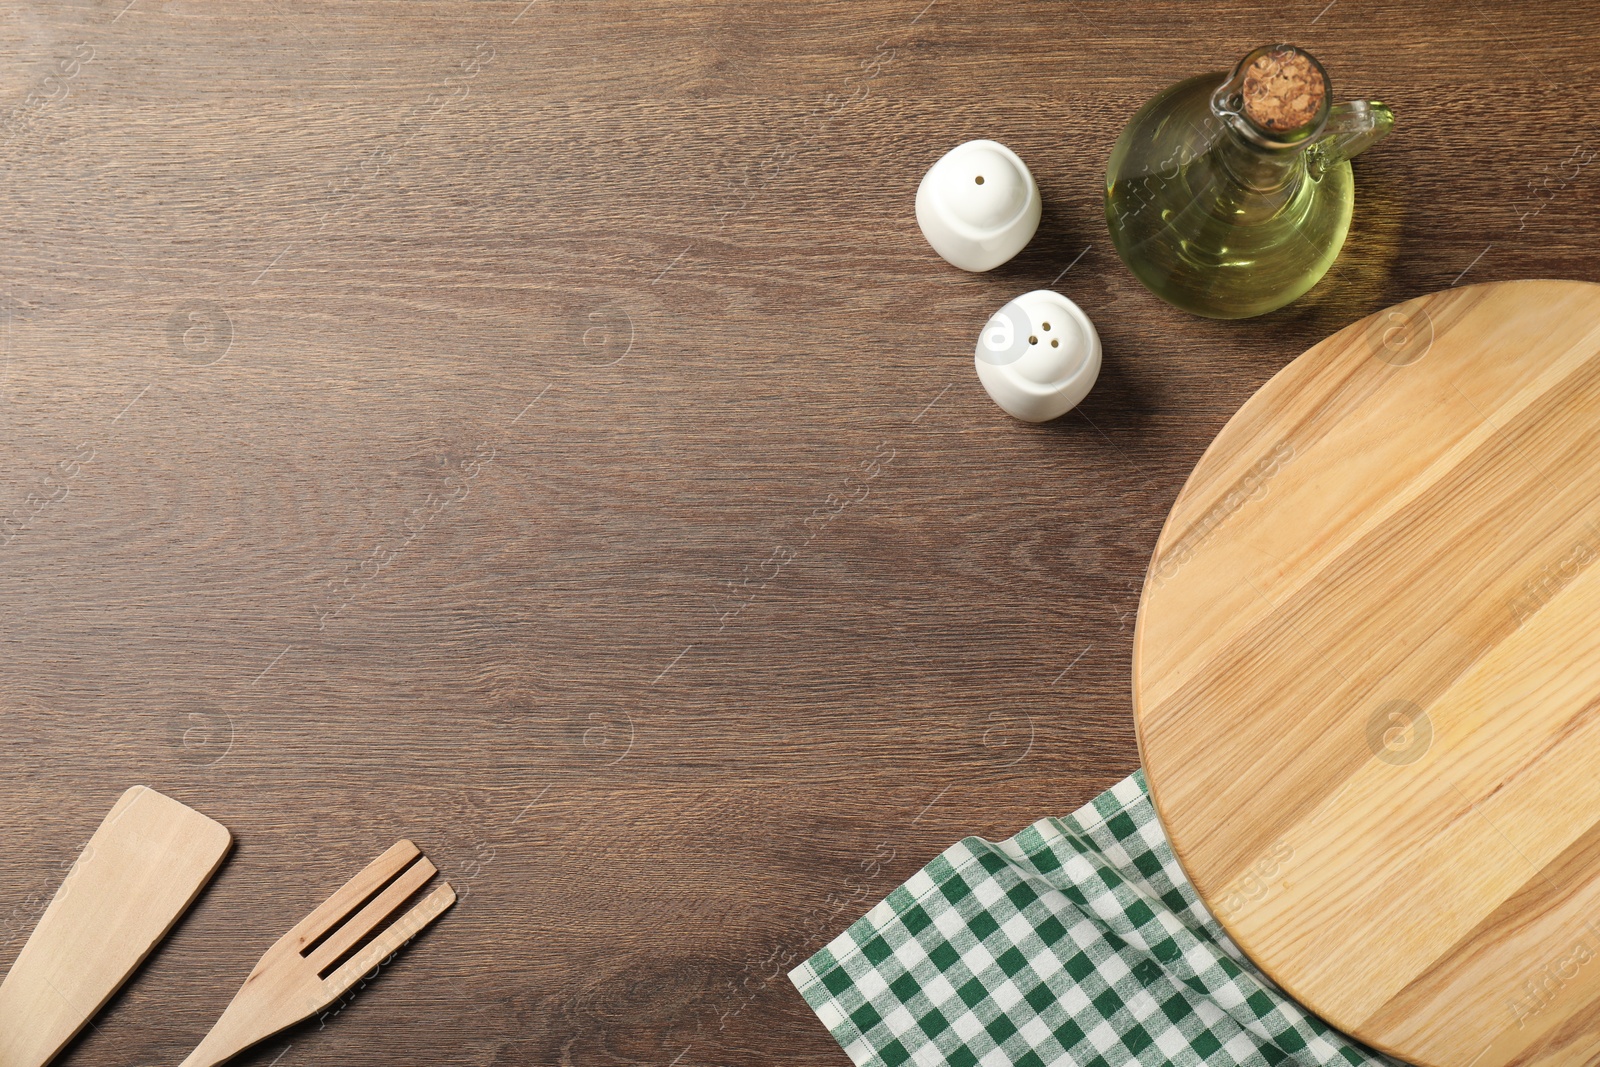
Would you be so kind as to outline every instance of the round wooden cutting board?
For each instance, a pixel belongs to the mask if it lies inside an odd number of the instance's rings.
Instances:
[[[1205,901],[1246,953],[1290,994],[1338,1028],[1400,1058],[1430,1067],[1594,1063],[1600,1056],[1600,284],[1525,280],[1448,290],[1399,305],[1340,331],[1287,365],[1236,414],[1202,457],[1163,528],[1145,583],[1135,644],[1134,688],[1140,750],[1155,802],[1179,858]]]

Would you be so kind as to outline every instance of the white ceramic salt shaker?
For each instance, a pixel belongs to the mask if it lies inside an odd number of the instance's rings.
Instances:
[[[987,271],[1009,260],[1024,248],[1038,230],[1042,208],[1037,186],[1027,166],[1012,150],[993,140],[971,140],[945,153],[925,174],[916,193],[916,216],[924,235],[936,251],[952,265],[973,272]]]
[[[1073,301],[1055,292],[1041,289],[1016,297],[992,316],[980,335],[975,356],[978,377],[993,400],[1008,413],[1020,420],[1037,423],[1056,418],[1075,407],[1089,393],[1101,369],[1101,343],[1092,321]]]

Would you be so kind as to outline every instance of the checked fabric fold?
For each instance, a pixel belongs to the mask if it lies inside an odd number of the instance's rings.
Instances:
[[[788,976],[857,1067],[935,1066],[1038,1067],[1067,1063],[1076,1067],[1259,1067],[1327,1065],[1403,1067],[1332,1029],[1292,1001],[1243,955],[1203,906],[1178,864],[1156,816],[1141,770],[1065,819],[1046,818],[1000,844],[973,837],[952,846]]]

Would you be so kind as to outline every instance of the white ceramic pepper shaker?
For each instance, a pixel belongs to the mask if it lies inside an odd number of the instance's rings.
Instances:
[[[1101,343],[1092,321],[1073,301],[1051,290],[1036,290],[1015,298],[991,317],[980,335],[974,357],[979,379],[993,400],[1008,413],[1021,420],[1038,423],[1061,416],[1081,402],[1096,381],[1101,365]]]
[[[916,193],[916,216],[924,235],[936,251],[952,265],[973,272],[987,271],[1009,260],[1024,248],[1038,230],[1042,208],[1038,189],[1028,167],[1012,150],[993,140],[971,140],[945,153],[925,174]]]

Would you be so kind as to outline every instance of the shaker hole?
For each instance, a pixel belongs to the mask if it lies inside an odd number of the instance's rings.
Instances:
[[[1029,340],[1029,344],[1033,345],[1038,343],[1038,338],[1034,335],[1030,335]]]
[[[1042,325],[1043,330],[1046,332],[1050,332],[1050,325],[1048,322],[1044,322]]]
[[[1060,344],[1059,339],[1051,339],[1051,348],[1059,348]]]
[[[983,185],[985,180],[982,175],[975,176],[975,183],[978,185]]]

